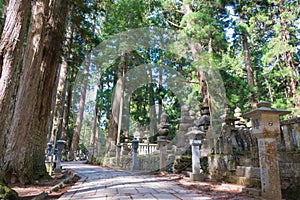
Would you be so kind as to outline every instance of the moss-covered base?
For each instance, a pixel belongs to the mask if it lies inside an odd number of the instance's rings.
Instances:
[[[6,185],[2,183],[0,183],[0,199],[3,200],[13,200],[18,199],[18,193],[10,188]]]
[[[187,156],[184,155],[176,157],[174,163],[173,168],[173,172],[176,173],[180,173],[190,167],[192,167],[192,160],[191,156],[185,155]]]

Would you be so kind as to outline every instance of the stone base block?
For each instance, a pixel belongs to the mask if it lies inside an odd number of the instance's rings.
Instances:
[[[193,181],[204,181],[206,179],[206,175],[204,174],[196,174],[190,173],[190,179]]]

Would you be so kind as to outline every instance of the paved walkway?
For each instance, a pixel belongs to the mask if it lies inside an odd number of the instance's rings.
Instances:
[[[170,200],[174,199],[191,200],[220,199],[218,198],[213,198],[203,195],[201,190],[191,189],[181,186],[176,183],[176,178],[169,178],[150,175],[145,175],[123,171],[116,170],[84,164],[80,162],[69,162],[67,163],[63,163],[63,168],[68,169],[80,176],[81,178],[71,189],[59,198],[61,200],[77,199],[78,200],[97,200],[116,199],[124,200],[131,199],[138,200],[149,199]],[[246,199],[243,197],[239,198],[233,198],[236,199]]]

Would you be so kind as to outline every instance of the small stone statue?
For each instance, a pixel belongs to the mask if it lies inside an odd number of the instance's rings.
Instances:
[[[164,111],[164,113],[162,113],[161,117],[161,121],[158,127],[158,132],[160,136],[167,136],[169,132],[169,128],[170,124],[167,123],[167,115]]]

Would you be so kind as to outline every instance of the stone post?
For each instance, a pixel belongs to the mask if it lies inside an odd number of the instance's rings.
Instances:
[[[282,128],[282,132],[284,137],[284,142],[286,151],[291,151],[293,149],[294,145],[292,136],[291,131],[290,125],[288,124],[286,124],[281,127]]]
[[[138,152],[139,140],[135,139],[133,140],[132,141],[132,150],[133,148],[132,157],[132,162],[131,171],[134,171],[139,169],[138,165],[138,161],[137,158]]]
[[[300,126],[297,122],[295,125],[294,123],[294,129],[296,136],[296,138],[298,149],[300,148]]]
[[[62,151],[65,146],[65,143],[67,143],[63,140],[57,140],[57,151],[58,149],[57,156],[57,160],[56,167],[55,171],[57,172],[61,172],[61,163],[62,155]]]
[[[120,164],[121,150],[122,145],[119,143],[116,145],[116,165],[119,166]]]
[[[189,128],[189,132],[186,134],[189,136],[191,148],[192,148],[192,174],[190,174],[190,179],[193,181],[203,181],[205,178],[205,174],[201,173],[200,172],[201,165],[200,164],[200,151],[202,143],[202,141],[205,137],[205,132],[199,130],[198,123],[197,119],[195,122],[196,126]]]
[[[166,171],[167,161],[167,145],[168,145],[170,141],[168,141],[165,137],[161,136],[160,135],[157,141],[158,143],[158,147],[160,151],[160,171]]]
[[[50,176],[51,175],[52,175],[53,158],[53,144],[54,143],[51,142],[47,143],[47,152],[45,164],[46,164],[46,169]]]
[[[166,170],[167,156],[167,146],[170,142],[167,138],[167,136],[169,132],[169,128],[170,124],[167,123],[167,117],[168,117],[166,113],[162,113],[161,117],[161,121],[158,127],[158,131],[160,136],[158,136],[158,140],[157,140],[159,151],[160,149],[160,171],[164,171]]]
[[[190,177],[192,181],[203,181],[205,179],[205,175],[201,173],[200,172],[201,165],[200,164],[200,156],[201,140],[193,139],[190,143],[192,147],[192,173]]]
[[[290,111],[272,108],[271,107],[269,102],[264,102],[264,101],[257,104],[258,108],[245,114],[244,117],[250,117],[252,121],[252,133],[258,140],[260,170],[261,180],[262,196],[264,199],[281,200],[281,187],[280,180],[279,167],[277,155],[276,142],[276,138],[280,133],[280,125],[279,116],[282,115],[289,114]]]

